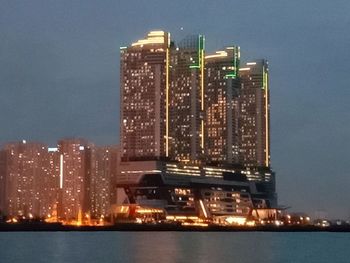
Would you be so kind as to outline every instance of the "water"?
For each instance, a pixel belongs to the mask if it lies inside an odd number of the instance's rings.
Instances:
[[[0,263],[17,262],[47,262],[51,263],[64,262],[84,263],[95,262],[107,262],[136,263],[145,262],[180,263],[185,262],[218,263],[234,262],[241,263],[289,263],[302,262],[319,263],[323,262],[332,263],[350,263],[350,233],[279,233],[257,232],[207,232],[93,232],[15,232],[11,233],[1,232],[0,237]]]

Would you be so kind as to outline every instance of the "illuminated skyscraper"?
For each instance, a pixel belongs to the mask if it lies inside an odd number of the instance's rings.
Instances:
[[[42,206],[41,199],[43,193],[44,181],[47,176],[45,168],[47,167],[45,155],[47,154],[47,147],[40,143],[28,143],[24,140],[21,142],[10,143],[4,146],[6,157],[5,190],[6,194],[5,203],[5,211],[8,215],[17,216],[23,216],[28,218],[44,216],[45,212],[41,210]]]
[[[263,207],[276,206],[274,173],[265,167],[269,167],[269,121],[268,74],[266,61],[247,64],[247,68],[240,69],[240,47],[232,46],[205,57],[204,35],[190,35],[178,43],[170,42],[169,34],[162,31],[151,31],[145,39],[137,41],[130,46],[121,48],[121,152],[122,158],[117,184],[117,204],[128,202],[148,206],[152,204],[163,205],[171,213],[182,210],[180,203],[184,204],[184,210],[201,211],[199,216],[207,217],[206,213],[213,207],[212,213],[240,213],[244,210],[240,206],[245,202],[245,208],[254,206]],[[235,184],[242,186],[243,181],[253,188],[238,190],[246,193],[250,191],[252,198],[249,204],[242,199],[210,204],[210,195],[216,201],[221,198],[239,196],[228,191],[240,189]],[[197,183],[194,191],[190,190]],[[218,191],[212,195],[211,190]]]
[[[106,217],[110,212],[110,207],[115,201],[116,190],[115,187],[117,172],[117,168],[119,156],[119,148],[117,147],[107,146],[109,147],[95,147],[93,151],[92,158],[93,158],[90,187],[90,209],[92,218],[97,218]]]
[[[146,38],[138,41],[127,47],[121,48],[121,151],[122,161],[170,160],[229,164],[238,164],[251,167],[256,166],[270,167],[269,108],[268,68],[265,60],[247,63],[246,67],[239,69],[240,55],[239,47],[232,46],[205,57],[204,36],[200,35],[188,36],[177,44],[170,42],[169,33],[161,31],[151,31]]]
[[[238,163],[238,97],[240,85],[238,74],[240,55],[239,47],[228,47],[224,50],[218,51],[214,54],[205,57],[205,134],[205,146],[206,160],[210,163]]]
[[[171,142],[171,158],[182,161],[193,161],[202,160],[204,155],[204,118],[203,114],[204,110],[204,41],[204,35],[193,35],[185,38],[176,46],[172,47],[170,59],[170,101],[171,107],[170,122],[171,128],[170,132]]]
[[[239,147],[241,156],[240,161],[244,166],[253,166],[270,167],[270,120],[269,91],[268,64],[266,60],[257,60],[257,61],[246,63],[245,67],[239,70],[241,81],[241,89],[239,97],[240,105],[240,133],[239,137],[240,143]]]
[[[41,204],[43,215],[46,217],[50,217],[57,213],[58,200],[59,196],[60,168],[60,156],[57,147],[53,148],[48,148],[48,152],[44,155],[46,167],[44,168],[46,173],[46,177],[42,179],[43,181],[43,187],[41,197]]]
[[[179,160],[197,160],[203,157],[204,150],[204,120],[203,116],[204,106],[204,37],[200,35],[187,37],[176,46],[170,47],[170,34],[162,31],[151,31],[146,38],[133,43],[130,47],[121,48],[121,132],[122,160],[140,160],[169,158]]]
[[[70,220],[76,220],[79,213],[86,213],[89,209],[89,188],[91,169],[91,145],[86,141],[82,139],[63,139],[58,142],[58,151],[60,155],[60,191],[59,212],[58,216],[63,219]]]
[[[168,72],[170,37],[169,33],[161,31],[151,31],[146,38],[138,41],[134,43],[130,46],[121,48],[120,52],[121,56],[121,72],[120,77],[121,85],[121,138],[122,160],[158,159],[169,155],[169,72]]]

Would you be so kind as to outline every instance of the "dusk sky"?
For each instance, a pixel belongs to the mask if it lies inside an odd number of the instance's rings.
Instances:
[[[306,211],[312,216],[322,213],[332,218],[339,217],[346,218],[350,217],[350,112],[350,1],[300,0],[289,1],[279,0],[205,1],[94,1],[90,0],[78,1],[55,0],[30,1],[0,0],[0,124],[0,144],[17,140],[40,141],[53,146],[58,139],[65,137],[84,137],[97,144],[117,144],[119,140],[119,48],[144,37],[149,30],[160,29],[171,32],[172,38],[176,41],[188,34],[201,33],[205,35],[207,53],[231,44],[240,45],[242,59],[267,58],[270,66],[272,167],[276,174],[279,204],[293,207],[292,211]]]

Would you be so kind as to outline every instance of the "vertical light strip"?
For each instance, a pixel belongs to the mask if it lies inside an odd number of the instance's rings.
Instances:
[[[233,53],[234,59],[233,66],[234,74],[233,72],[234,77],[232,78],[236,79],[237,75],[237,62],[236,53],[236,49],[234,49],[234,55]]]
[[[201,137],[201,141],[202,153],[204,153],[204,121],[202,118],[201,123],[201,135],[202,133]]]
[[[201,74],[201,108],[202,112],[201,129],[201,141],[202,153],[204,153],[204,113],[204,40],[204,36],[199,36],[201,37],[200,42],[202,41],[202,44],[200,44],[201,49],[200,50]]]
[[[239,69],[240,63],[240,48],[239,46],[235,46],[234,51],[234,62],[235,78],[239,77],[238,76]]]
[[[64,188],[63,187],[63,154],[61,154],[60,157],[60,189]]]
[[[169,155],[169,47],[167,47],[166,54],[166,157],[170,156]]]
[[[270,156],[269,150],[270,152],[269,145],[269,101],[268,94],[269,96],[268,85],[268,73],[266,72],[264,67],[264,71],[265,87],[265,143],[266,143],[265,166],[268,167],[269,165],[269,154]]]
[[[201,110],[205,111],[204,110],[204,50],[201,50],[202,63],[201,64]]]

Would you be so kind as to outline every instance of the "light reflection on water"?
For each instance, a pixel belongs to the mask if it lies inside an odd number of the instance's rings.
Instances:
[[[0,263],[15,262],[48,262],[52,263],[61,262],[119,262],[128,263],[159,262],[164,263],[199,262],[203,263],[216,262],[224,263],[228,262],[259,263],[263,262],[280,263],[308,262],[312,263],[329,262],[350,263],[348,246],[350,242],[350,234],[346,233],[283,233],[229,232],[225,233],[201,232],[45,232],[15,232],[13,233],[0,233]]]

